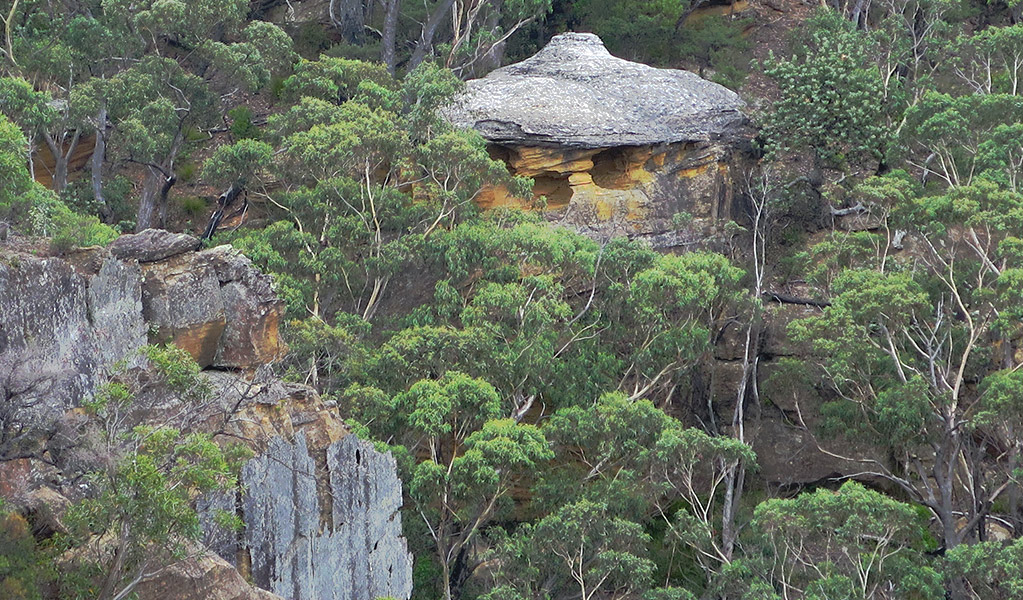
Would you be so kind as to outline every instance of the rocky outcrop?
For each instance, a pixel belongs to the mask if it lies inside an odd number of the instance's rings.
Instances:
[[[222,429],[229,440],[243,440],[257,455],[243,467],[239,495],[217,495],[202,499],[199,505],[205,545],[235,566],[254,583],[290,600],[372,600],[383,597],[407,600],[411,593],[411,559],[402,531],[400,512],[402,491],[393,456],[376,451],[372,445],[348,434],[337,411],[309,387],[282,382],[261,372],[251,379],[228,372],[208,372],[207,376],[218,398],[219,414],[231,413],[227,423],[211,423],[209,429]],[[242,534],[216,526],[216,511],[237,512],[245,525]]]
[[[199,240],[190,235],[183,233],[172,233],[164,230],[154,229],[147,229],[137,234],[124,234],[109,244],[108,250],[116,258],[123,260],[134,260],[140,263],[155,262],[198,249],[200,244]]]
[[[103,368],[129,356],[146,342],[146,327],[142,315],[141,272],[137,264],[123,262],[113,258],[103,261],[94,273],[80,273],[69,262],[55,258],[40,259],[25,255],[0,255],[0,382],[11,394],[47,399],[43,408],[60,410],[75,404],[92,393]]]
[[[290,600],[373,600],[384,597],[407,599],[411,594],[411,555],[401,534],[401,485],[396,475],[394,457],[376,451],[371,444],[349,435],[325,448],[328,477],[319,475],[304,434],[298,434],[293,443],[275,437],[264,455],[247,463],[241,476],[244,487],[243,512],[246,526],[244,544],[249,557],[253,582]],[[317,485],[329,484],[328,505],[323,506]]]
[[[655,68],[613,57],[594,34],[569,33],[555,36],[543,50],[525,61],[496,70],[484,78],[467,82],[467,89],[444,114],[455,126],[476,128],[490,143],[491,154],[504,160],[512,173],[535,180],[534,199],[513,198],[504,187],[484,189],[477,202],[485,208],[500,206],[539,206],[554,220],[599,238],[617,235],[647,238],[658,247],[687,245],[707,236],[721,219],[728,219],[741,211],[741,196],[735,184],[747,159],[750,135],[741,99],[730,90],[685,71]]]
[[[165,260],[142,265],[145,319],[154,328],[153,341],[170,342],[188,351],[202,367],[244,368],[274,362],[285,350],[277,334],[284,312],[284,305],[273,292],[270,278],[253,267],[251,261],[229,246],[221,246],[205,251],[180,254]]]
[[[566,33],[554,37],[544,49],[527,60],[495,70],[484,78],[468,82],[466,92],[448,112],[449,119],[457,126],[475,128],[488,140],[507,145],[600,148],[714,140],[732,137],[745,125],[744,102],[734,92],[687,71],[655,68],[611,56],[597,35],[589,33]]]
[[[206,534],[204,542],[217,556],[198,550],[184,562],[168,560],[168,566],[139,586],[139,598],[217,598],[226,600],[317,599],[372,600],[385,596],[407,600],[411,593],[411,558],[400,529],[401,486],[393,457],[348,434],[334,404],[323,401],[311,388],[278,380],[263,366],[283,353],[277,330],[285,308],[272,290],[270,278],[259,272],[250,261],[227,245],[199,252],[192,236],[149,230],[117,240],[110,247],[79,250],[64,258],[44,258],[0,250],[0,400],[23,411],[18,418],[55,419],[91,396],[115,362],[137,358],[139,348],[149,342],[172,342],[189,351],[207,370],[202,374],[212,389],[212,399],[201,407],[184,406],[181,399],[149,389],[147,418],[159,420],[163,414],[188,414],[191,425],[229,443],[244,442],[256,455],[245,468],[238,493],[201,499],[198,507]],[[60,480],[59,468],[34,465],[30,458],[0,462],[0,495],[43,521],[37,499]],[[219,510],[238,513],[245,523],[244,534],[221,530],[214,519]]]
[[[68,408],[91,394],[103,369],[131,355],[146,342],[170,342],[185,349],[203,366],[250,369],[277,359],[285,349],[278,336],[278,327],[284,313],[284,304],[273,294],[270,278],[257,270],[248,259],[227,245],[196,252],[197,240],[188,235],[149,230],[136,235],[123,236],[106,248],[92,248],[73,253],[68,258],[40,258],[18,253],[0,254],[0,377],[10,389],[48,397],[47,405]]]
[[[141,600],[282,600],[279,596],[249,584],[233,566],[215,554],[197,549],[195,555],[170,564],[155,575],[140,582],[135,592]]]

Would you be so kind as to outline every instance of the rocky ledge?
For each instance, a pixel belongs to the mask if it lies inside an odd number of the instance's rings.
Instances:
[[[277,334],[285,306],[273,292],[270,278],[229,245],[196,252],[199,241],[191,236],[149,229],[141,233],[123,236],[106,248],[89,248],[76,251],[65,258],[41,258],[26,254],[0,252],[0,373],[17,389],[46,389],[53,404],[68,408],[90,393],[101,370],[132,354],[146,343],[172,343],[188,351],[201,367],[251,369],[279,358],[285,349]]]
[[[566,33],[554,37],[544,49],[527,60],[495,70],[482,79],[469,81],[465,91],[447,111],[446,116],[456,126],[474,128],[491,142],[514,145],[602,148],[666,143],[715,141],[740,135],[747,122],[743,101],[733,91],[686,71],[656,68],[611,56],[597,35],[586,33]]]

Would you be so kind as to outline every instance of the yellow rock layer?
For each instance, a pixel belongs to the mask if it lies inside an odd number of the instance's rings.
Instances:
[[[492,154],[506,161],[512,174],[532,177],[535,182],[533,199],[513,198],[503,185],[485,188],[477,198],[477,204],[485,209],[508,207],[533,208],[534,200],[545,197],[547,210],[564,208],[570,204],[577,213],[595,218],[598,222],[617,221],[629,222],[636,231],[651,212],[652,199],[650,194],[658,180],[670,171],[670,164],[693,159],[688,153],[692,147],[675,145],[613,148],[602,150],[587,149],[583,150],[540,147],[494,147]],[[676,176],[681,180],[708,178],[707,187],[714,187],[713,179],[728,175],[728,166],[712,153],[696,158],[705,161],[694,167],[676,170]]]

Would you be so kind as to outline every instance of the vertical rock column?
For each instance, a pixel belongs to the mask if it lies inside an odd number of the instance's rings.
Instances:
[[[241,473],[245,489],[243,508],[246,531],[244,543],[250,555],[253,581],[261,587],[290,600],[374,600],[383,596],[406,600],[410,597],[412,559],[401,533],[400,506],[402,497],[394,457],[376,451],[372,445],[349,435],[327,448],[331,525],[321,526],[321,508],[317,499],[315,463],[309,453],[305,436],[299,433],[292,444],[279,437],[272,440],[265,454],[248,462]]]

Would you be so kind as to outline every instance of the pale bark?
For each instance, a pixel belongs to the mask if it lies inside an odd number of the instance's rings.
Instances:
[[[78,145],[81,135],[81,130],[75,130],[70,139],[65,145],[66,134],[56,137],[47,132],[43,132],[43,139],[54,159],[54,170],[52,177],[53,189],[58,195],[62,195],[67,187],[69,163],[72,156]]]
[[[164,227],[166,223],[169,191],[176,181],[176,177],[173,171],[176,157],[184,142],[183,130],[179,129],[162,164],[147,163],[148,170],[143,186],[137,217],[135,232],[156,226]]]
[[[381,61],[386,65],[388,72],[394,75],[396,68],[396,36],[400,4],[400,0],[387,0],[385,14],[382,36]]]
[[[329,0],[329,13],[332,23],[337,27],[345,41],[352,44],[361,45],[365,42],[365,18],[362,0]]]
[[[432,13],[423,27],[421,34],[409,63],[409,68],[413,69],[424,61],[432,52],[433,44],[433,40],[439,27],[448,13],[450,12],[455,0],[440,0]]]
[[[114,217],[107,203],[103,191],[103,167],[105,156],[107,110],[105,106],[101,106],[97,115],[95,134],[95,144],[91,159],[91,180],[94,199],[99,207],[100,215],[104,222],[110,223]]]

